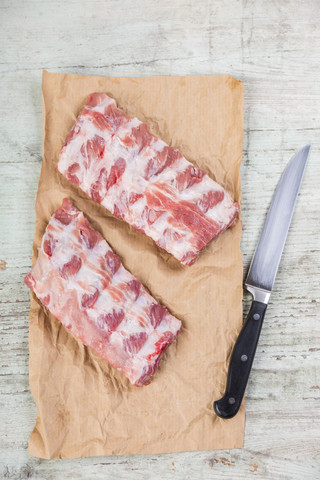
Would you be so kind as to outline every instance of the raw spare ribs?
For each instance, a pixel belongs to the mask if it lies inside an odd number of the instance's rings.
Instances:
[[[46,229],[36,263],[25,279],[25,283],[31,288],[39,299],[63,325],[85,344],[95,350],[99,356],[103,358],[129,378],[132,384],[139,386],[149,384],[164,351],[176,339],[181,327],[181,322],[170,314],[165,307],[157,303],[138,280],[123,267],[120,260],[100,234],[93,229],[83,213],[74,207],[68,199],[64,199],[62,205],[53,215]]]
[[[202,171],[186,160],[178,150],[169,146],[163,141],[149,133],[147,126],[136,118],[130,118],[116,106],[116,102],[105,94],[95,93],[90,95],[86,104],[67,137],[61,152],[58,169],[71,183],[78,186],[91,198],[105,207],[115,215],[149,236],[160,246],[172,254],[184,265],[192,265],[202,249],[214,238],[234,223],[239,207],[225,190]]]

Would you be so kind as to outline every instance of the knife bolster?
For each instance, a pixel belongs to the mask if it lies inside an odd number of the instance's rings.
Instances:
[[[245,284],[246,289],[253,295],[253,300],[267,305],[269,301],[271,293],[272,292],[258,287],[247,284]]]

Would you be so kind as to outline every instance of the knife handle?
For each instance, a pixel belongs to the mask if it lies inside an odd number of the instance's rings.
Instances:
[[[231,418],[236,415],[240,407],[244,394],[248,380],[255,354],[267,305],[257,301],[253,301],[246,322],[243,327],[235,344],[230,361],[229,366],[227,382],[225,393],[221,399],[214,402],[214,409],[216,414],[220,417],[226,419]]]

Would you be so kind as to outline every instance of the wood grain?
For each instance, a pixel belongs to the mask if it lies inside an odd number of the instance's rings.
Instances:
[[[320,98],[320,5],[318,0],[274,0],[267,3],[261,0],[164,1],[143,0],[139,2],[108,0],[78,1],[2,0],[0,4],[1,85],[0,94],[0,117],[1,127],[0,150],[1,199],[0,218],[0,313],[1,319],[0,392],[0,477],[16,479],[106,479],[147,479],[152,478],[205,479],[316,479],[320,477],[319,446],[320,353],[319,284],[319,204],[320,164],[319,160]],[[27,444],[36,414],[28,383],[28,335],[29,293],[22,281],[31,264],[31,248],[34,229],[34,205],[41,163],[41,102],[40,85],[42,68],[70,73],[118,76],[229,74],[245,82],[245,133],[242,171],[243,251],[245,272],[251,259],[267,208],[280,175],[291,155],[306,143],[312,143],[312,152],[272,297],[247,392],[247,418],[244,450],[238,450],[143,456],[115,456],[56,461],[39,460],[28,455]]]

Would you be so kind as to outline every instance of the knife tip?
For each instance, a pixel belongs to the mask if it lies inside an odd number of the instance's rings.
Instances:
[[[311,146],[311,144],[304,145],[306,146],[301,150],[305,150],[307,154],[309,153]]]
[[[303,147],[298,152],[294,157],[294,159],[301,161],[305,164],[307,161],[309,154],[311,146],[311,144],[308,144]]]

